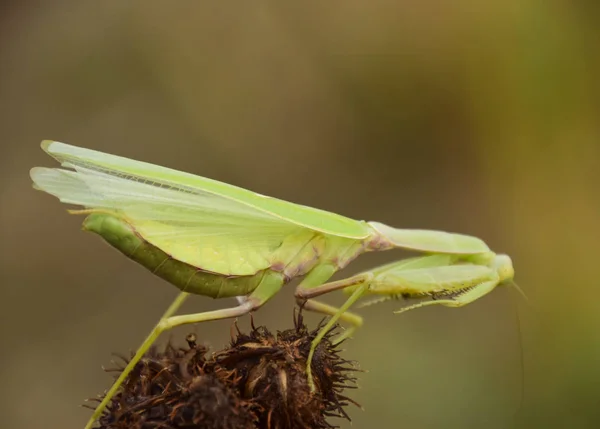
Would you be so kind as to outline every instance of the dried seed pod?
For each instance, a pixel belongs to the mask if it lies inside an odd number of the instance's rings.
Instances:
[[[163,352],[157,352],[155,348],[145,356],[135,368],[126,381],[122,390],[112,401],[110,405],[99,420],[101,429],[178,429],[183,428],[206,429],[256,429],[256,416],[251,410],[251,404],[241,399],[235,389],[231,388],[234,374],[214,374],[205,357],[207,348],[196,345],[195,340],[188,336],[188,348],[175,349],[170,343]]]
[[[240,393],[244,399],[251,400],[258,405],[259,428],[278,429],[330,428],[334,427],[325,419],[331,416],[349,418],[344,409],[348,402],[354,402],[342,395],[343,388],[354,387],[354,378],[350,375],[354,370],[352,363],[340,357],[337,348],[331,345],[330,337],[334,334],[331,330],[317,348],[312,364],[317,392],[311,395],[306,374],[306,362],[312,340],[316,337],[322,325],[311,331],[307,331],[300,314],[296,319],[296,327],[273,335],[264,327],[255,328],[248,334],[240,334],[233,340],[230,348],[215,354],[214,358],[222,368],[235,371],[240,376],[239,385]]]
[[[99,420],[101,429],[181,429],[287,429],[334,428],[327,420],[329,416],[349,418],[343,407],[354,401],[341,394],[344,388],[354,387],[353,364],[339,356],[339,351],[330,341],[333,331],[329,332],[316,351],[313,361],[313,370],[317,392],[310,394],[305,368],[310,345],[321,326],[308,332],[300,314],[295,320],[295,327],[274,335],[264,327],[253,327],[249,334],[238,332],[232,336],[231,346],[207,358],[207,348],[197,345],[194,335],[187,336],[188,348],[175,348],[169,343],[163,352],[151,351],[141,360],[124,384],[122,391],[114,397],[110,405]]]

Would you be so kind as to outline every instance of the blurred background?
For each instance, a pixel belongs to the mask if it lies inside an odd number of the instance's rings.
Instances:
[[[238,2],[88,1],[2,2],[0,20],[0,288],[2,308],[0,315],[0,401],[3,428],[81,428],[91,413],[77,406],[109,386],[111,378],[100,369],[110,365],[111,353],[135,349],[175,295],[177,290],[109,248],[97,237],[79,231],[82,218],[68,215],[55,198],[31,190],[29,168],[56,165],[39,147],[41,139],[53,139],[175,168],[235,184],[258,192],[366,220],[378,220],[395,226],[438,229],[473,234],[513,257],[517,281],[530,298],[529,306],[508,288],[500,288],[480,301],[458,310],[434,306],[395,317],[393,302],[363,309],[366,325],[346,346],[345,356],[361,363],[360,389],[351,394],[366,410],[350,409],[354,428],[596,428],[600,426],[600,294],[598,279],[600,199],[599,11],[598,2],[549,0],[425,1]],[[293,287],[288,287],[255,315],[256,322],[278,330],[292,327]],[[219,349],[229,341],[230,320],[174,332],[177,341],[193,328],[207,344]],[[344,271],[343,276],[404,256],[400,251],[363,256]],[[198,297],[187,302],[186,313],[218,308],[232,303]]]

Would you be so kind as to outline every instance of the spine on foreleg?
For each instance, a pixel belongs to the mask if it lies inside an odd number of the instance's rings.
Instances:
[[[177,287],[182,291],[217,298],[241,296],[251,293],[258,285],[264,275],[276,275],[276,273],[265,270],[250,276],[226,276],[203,271],[201,269],[175,259],[157,247],[152,245],[137,234],[134,227],[124,220],[116,216],[103,213],[93,213],[86,218],[83,223],[83,229],[99,234],[105,241],[128,257]]]

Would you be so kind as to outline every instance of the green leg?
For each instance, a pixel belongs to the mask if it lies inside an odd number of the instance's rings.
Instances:
[[[137,363],[155,340],[158,335],[158,329],[160,324],[165,320],[172,316],[180,307],[189,295],[187,292],[181,292],[176,298],[163,315],[158,323],[141,345],[134,356],[108,391],[103,399],[94,411],[91,417],[87,423],[84,429],[90,429],[94,423],[100,416],[125,379]]]
[[[363,325],[363,318],[356,314],[349,312],[345,312],[339,316],[339,319],[352,325],[344,331],[344,332],[334,339],[333,344],[337,344],[349,337],[351,337],[355,330]],[[335,316],[341,310],[337,307],[333,306],[311,299],[303,303],[303,309],[324,314],[331,316]]]
[[[375,276],[369,272],[356,275],[348,278],[333,282],[325,283],[331,275],[318,283],[314,284],[304,281],[297,287],[295,294],[297,299],[304,300],[323,295],[327,293],[342,289],[363,284],[364,283],[369,283]],[[309,280],[308,276],[305,280]]]
[[[370,273],[358,275],[338,281],[320,284],[313,287],[307,286],[303,281],[298,287],[295,293],[298,305],[307,310],[321,313],[329,315],[348,323],[352,326],[334,340],[334,345],[351,336],[354,331],[363,324],[363,317],[350,312],[344,312],[340,314],[340,308],[323,303],[310,298],[316,297],[334,291],[350,287],[355,287],[359,288],[362,284],[368,284],[372,277]]]
[[[180,325],[202,322],[221,319],[238,317],[253,311],[260,307],[280,290],[283,284],[281,278],[267,275],[251,295],[249,295],[247,300],[238,306],[230,308],[194,314],[177,316],[172,316],[182,304],[189,294],[185,292],[180,293],[142,344],[138,349],[134,356],[129,362],[113,385],[106,394],[103,400],[94,411],[90,419],[84,429],[91,429],[93,424],[100,416],[107,405],[118,390],[125,379],[129,374],[162,332]]]
[[[450,307],[461,307],[470,303],[482,297],[492,291],[498,284],[497,279],[479,284],[468,291],[451,299],[439,299],[421,302],[408,306],[394,312],[396,314],[404,313],[404,312],[418,308],[434,305],[442,305]]]
[[[310,310],[318,311],[332,316],[328,322],[320,331],[311,344],[311,348],[307,360],[307,376],[311,392],[315,392],[315,387],[312,375],[312,367],[311,365],[315,350],[319,343],[335,323],[340,319],[348,321],[355,325],[335,340],[337,342],[341,341],[351,335],[357,326],[362,325],[362,318],[356,315],[347,312],[351,305],[362,296],[367,289],[370,281],[373,275],[369,273],[357,275],[343,280],[323,284],[335,271],[331,271],[327,277],[316,275],[312,277],[308,276],[298,287],[295,294],[299,304]],[[337,290],[346,288],[353,286],[358,286],[357,288],[347,300],[339,309],[316,301],[309,301],[309,299],[318,296]]]
[[[310,389],[314,394],[315,388],[314,381],[312,377],[311,363],[317,346],[327,333],[343,315],[344,315],[354,302],[360,298],[368,288],[368,284],[364,283],[359,286],[339,309],[335,312],[327,323],[319,332],[317,336],[313,339],[307,360],[307,375]],[[338,337],[338,342],[347,337],[348,335],[343,334],[341,339]]]

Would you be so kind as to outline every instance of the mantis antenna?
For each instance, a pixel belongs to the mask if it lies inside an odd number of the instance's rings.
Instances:
[[[530,305],[530,303],[529,299],[522,289],[519,287],[517,283],[513,280],[511,283],[519,294],[520,294],[528,305]]]
[[[513,302],[515,311],[515,315],[518,327],[518,339],[520,347],[520,385],[521,385],[518,405],[514,415],[515,420],[523,407],[525,399],[525,364],[524,360],[523,337],[521,319],[519,312],[518,303],[513,294]],[[514,288],[530,308],[530,302],[527,296],[521,288],[513,280],[512,282],[511,282]]]

